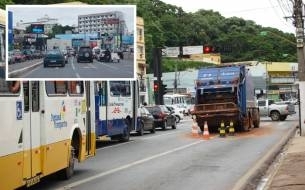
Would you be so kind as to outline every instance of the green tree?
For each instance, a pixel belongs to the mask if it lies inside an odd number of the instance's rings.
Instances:
[[[0,9],[5,9],[6,5],[14,4],[15,3],[11,0],[1,0],[0,3]]]

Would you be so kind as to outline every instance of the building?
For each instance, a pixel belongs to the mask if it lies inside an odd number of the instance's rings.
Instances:
[[[136,27],[137,33],[137,39],[136,43],[137,47],[137,55],[136,60],[137,66],[136,68],[137,78],[139,82],[140,90],[139,88],[140,96],[140,103],[148,102],[148,94],[149,86],[146,86],[150,83],[148,82],[147,81],[146,70],[147,64],[146,66],[145,48],[144,29],[144,22],[143,18],[139,17],[137,17]]]
[[[98,13],[94,14],[80,15],[78,17],[78,32],[81,33],[92,33],[99,32],[102,36],[103,34],[114,35],[123,34],[126,28],[126,26],[124,18],[123,13],[118,11],[114,11],[112,12]]]
[[[269,98],[287,100],[291,98],[297,98],[298,90],[297,81],[298,83],[298,75],[297,77],[298,69],[298,63],[280,62],[265,62],[267,77],[266,75],[267,93]]]

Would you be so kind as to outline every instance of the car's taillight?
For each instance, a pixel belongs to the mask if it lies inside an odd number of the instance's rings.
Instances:
[[[165,119],[166,114],[162,112],[159,114],[159,117],[163,119],[164,117]]]

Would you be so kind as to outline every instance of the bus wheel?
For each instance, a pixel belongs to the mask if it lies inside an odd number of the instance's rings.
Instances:
[[[130,133],[128,129],[122,134],[122,136],[120,140],[123,142],[125,142],[129,141],[130,137]]]
[[[144,123],[142,122],[140,122],[139,126],[139,130],[137,131],[140,136],[143,136],[144,132]]]
[[[68,167],[65,168],[59,171],[59,175],[60,179],[67,179],[71,178],[74,173],[74,168],[75,154],[75,150],[73,146],[71,146],[70,155],[69,163]]]

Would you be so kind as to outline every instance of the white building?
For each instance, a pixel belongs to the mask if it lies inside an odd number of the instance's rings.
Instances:
[[[94,33],[98,32],[102,34],[106,33],[110,35],[114,35],[123,34],[126,29],[126,24],[124,18],[123,13],[119,11],[113,11],[111,12],[97,13],[93,14],[81,15],[78,16],[78,32],[81,33]]]

